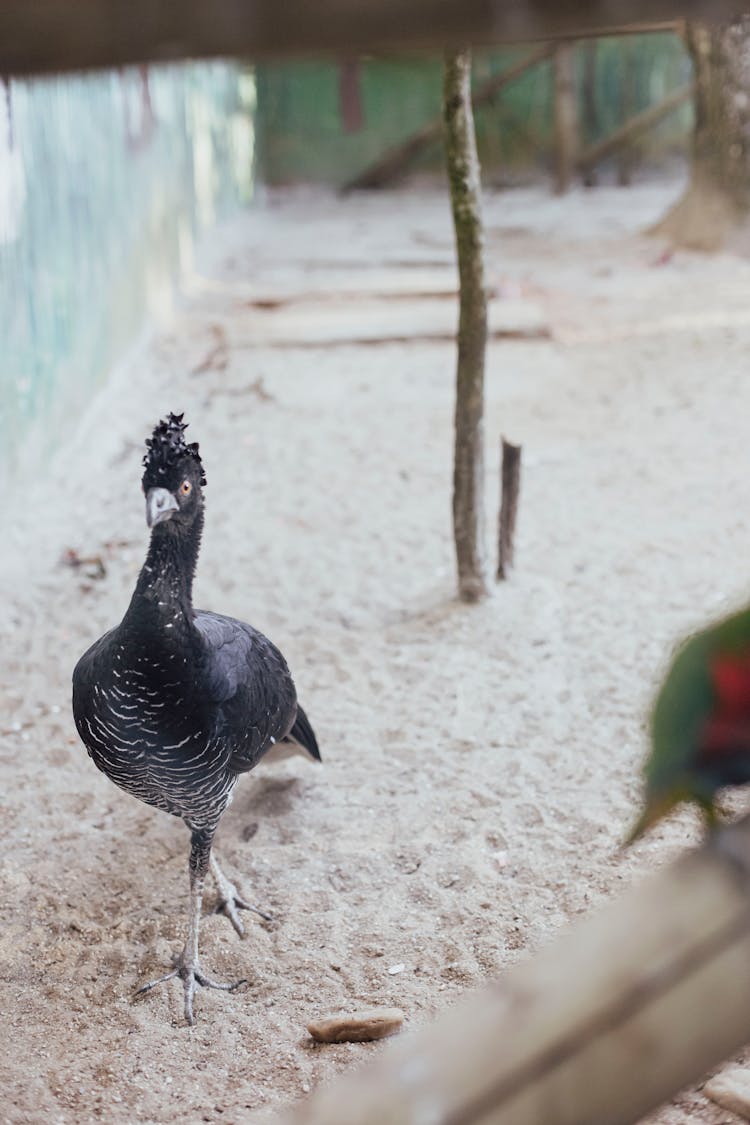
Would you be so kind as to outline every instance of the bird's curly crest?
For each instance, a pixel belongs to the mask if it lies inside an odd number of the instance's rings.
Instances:
[[[159,421],[151,437],[146,439],[147,451],[143,459],[144,469],[153,473],[164,473],[183,457],[190,456],[196,461],[200,471],[200,486],[206,486],[206,478],[199,452],[198,442],[186,443],[183,436],[188,424],[183,422],[184,413],[176,414],[170,413],[167,418]]]

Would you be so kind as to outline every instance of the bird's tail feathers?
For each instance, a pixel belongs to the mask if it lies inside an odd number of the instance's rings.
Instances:
[[[302,707],[298,705],[296,719],[285,740],[296,743],[316,761],[321,761],[321,756],[316,737],[308,718]]]

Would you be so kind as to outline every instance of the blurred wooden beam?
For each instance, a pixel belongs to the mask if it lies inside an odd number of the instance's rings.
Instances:
[[[723,0],[443,0],[267,0],[0,0],[0,75],[17,76],[200,57],[262,57],[333,52],[338,55],[381,49],[443,49],[448,45],[506,43],[663,28],[681,19],[719,20],[736,15],[736,3]]]
[[[634,1123],[750,1040],[750,818],[745,818],[574,927],[544,951],[443,1015],[433,1026],[393,1043],[375,1062],[325,1086],[276,1121],[280,1125],[372,1125],[438,1122],[444,1125],[620,1125]]]
[[[632,117],[606,137],[590,146],[581,153],[577,162],[579,169],[584,171],[592,167],[615,151],[630,143],[635,136],[653,127],[663,119],[692,97],[695,91],[695,83],[691,82],[673,91],[661,101]]]

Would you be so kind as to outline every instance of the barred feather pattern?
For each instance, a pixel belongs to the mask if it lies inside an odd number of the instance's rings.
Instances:
[[[200,643],[189,646],[189,656],[180,655],[178,638],[166,647],[155,637],[134,642],[122,626],[101,638],[81,659],[74,674],[73,709],[78,732],[96,766],[118,786],[148,804],[184,819],[192,829],[215,827],[226,806],[239,773],[252,769],[269,748],[287,735],[297,716],[296,699],[292,679],[280,654],[263,635],[238,622],[212,614],[196,614],[195,622],[209,625],[208,643],[199,627],[194,628]]]
[[[195,722],[196,710],[188,701],[189,684],[168,670],[159,662],[143,656],[128,661],[128,648],[109,633],[79,661],[74,678],[73,708],[77,729],[95,765],[118,786],[145,803],[182,818],[194,829],[215,825],[226,806],[237,775],[229,770],[231,750],[215,731]],[[105,672],[111,656],[111,675]]]

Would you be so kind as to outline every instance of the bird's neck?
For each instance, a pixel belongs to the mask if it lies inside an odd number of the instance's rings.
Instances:
[[[145,618],[157,628],[175,628],[175,640],[181,628],[192,629],[192,590],[203,525],[203,513],[199,511],[193,524],[186,528],[172,523],[158,525],[153,529],[147,557],[139,576],[128,613],[135,616],[142,622]]]

